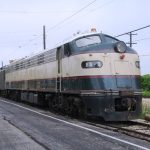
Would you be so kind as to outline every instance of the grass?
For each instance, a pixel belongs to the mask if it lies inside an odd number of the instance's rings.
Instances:
[[[140,116],[141,119],[144,119],[145,115],[148,114],[150,115],[150,104],[144,104],[143,102],[142,107],[142,112]],[[144,90],[142,96],[145,97],[150,98],[150,91]]]

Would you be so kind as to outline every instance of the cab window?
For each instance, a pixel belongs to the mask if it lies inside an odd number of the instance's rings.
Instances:
[[[76,44],[78,48],[85,47],[92,45],[100,44],[101,42],[101,40],[99,36],[97,35],[94,35],[90,36],[86,36],[76,40]]]
[[[115,43],[119,41],[119,40],[110,36],[106,35],[104,35],[105,39],[106,42],[109,43]]]

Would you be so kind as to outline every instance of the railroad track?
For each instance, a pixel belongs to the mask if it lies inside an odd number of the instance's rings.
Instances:
[[[139,139],[145,140],[149,142],[150,142],[150,123],[146,123],[139,120],[132,120],[134,121],[122,122],[97,122],[95,123],[94,121],[90,122],[84,122],[89,124],[91,125],[113,131],[122,133]]]

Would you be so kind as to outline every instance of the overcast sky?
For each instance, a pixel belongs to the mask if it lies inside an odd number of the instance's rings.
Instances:
[[[150,25],[150,0],[84,0],[54,0],[56,1],[48,0],[0,0],[0,61],[8,65],[9,60],[16,59],[33,54],[43,49],[42,32],[42,28],[44,24],[46,26],[47,42],[47,48],[49,49],[53,47],[58,43],[70,37],[75,33],[79,31],[84,32],[94,27],[96,28],[98,32],[102,32],[114,36],[120,34],[145,26]],[[142,74],[150,74],[150,33],[150,28],[148,28],[137,32],[136,31],[137,35],[133,36],[133,40],[138,43],[132,47],[139,53],[141,61],[141,66]],[[129,41],[129,37],[130,36],[126,35],[118,38],[127,42]],[[141,56],[143,55],[149,55],[149,56]],[[91,5],[87,5],[91,3]]]

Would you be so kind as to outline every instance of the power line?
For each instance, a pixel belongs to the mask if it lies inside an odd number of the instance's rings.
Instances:
[[[83,18],[89,14],[90,12],[90,14],[104,7],[109,5],[110,4],[114,1],[117,1],[115,0],[112,0],[108,1],[99,6],[94,9],[89,10],[83,17],[82,15],[82,19]],[[74,20],[70,22],[73,23],[74,21],[78,21],[77,20]],[[77,17],[80,18],[81,16]],[[59,29],[61,28],[60,26]]]
[[[115,36],[116,37],[122,36],[128,34],[141,30],[146,28],[150,27],[150,25],[149,25],[142,27],[128,32],[126,32],[122,34]]]
[[[81,8],[77,11],[71,15],[67,17],[63,20],[59,22],[50,28],[49,27],[48,32],[53,29],[57,27],[58,25],[59,27],[61,23],[62,24],[73,17],[81,12],[91,5],[97,1],[98,0],[93,0],[93,1],[89,3],[83,7]],[[103,5],[92,10],[90,10],[91,13],[97,10],[98,9],[102,8],[103,7],[106,5],[107,5],[113,2],[114,1],[116,0],[111,0],[107,2],[103,4]],[[27,41],[30,42],[31,42],[41,37],[42,35],[41,33],[38,37],[37,35],[33,40]],[[23,47],[27,45],[27,44],[28,43],[24,44],[21,46],[18,47]]]
[[[41,14],[54,13],[66,13],[75,12],[75,10],[61,10],[47,11],[25,11],[27,10],[22,11],[18,10],[19,11],[13,10],[0,10],[0,13],[9,13],[13,14],[11,13],[24,14]]]
[[[144,55],[138,55],[141,57],[150,56],[150,54],[146,54]]]
[[[75,16],[81,12],[88,7],[97,1],[98,0],[95,0],[91,2],[86,5],[71,15],[67,17],[63,20],[59,22],[53,26],[48,30],[50,30],[55,28],[61,24],[62,24],[71,18]]]
[[[146,38],[135,40],[136,41],[141,41],[150,40],[150,37],[149,37],[147,38]]]
[[[81,12],[91,5],[97,1],[98,0],[93,0],[92,2],[88,3],[88,4],[81,8],[77,11],[71,15],[67,17],[53,26],[47,30],[51,30],[55,28],[61,24],[62,24],[68,20]],[[43,35],[41,34],[40,33],[39,37],[34,38],[32,41],[34,41],[36,39],[41,37]],[[25,45],[21,46],[22,47],[28,44],[23,44]],[[30,40],[29,42],[31,42]]]
[[[84,10],[91,5],[97,1],[98,0],[95,0],[89,3],[83,7],[81,8],[77,11],[71,15],[67,17],[53,26],[50,28],[49,28],[47,32],[48,32],[53,29],[55,29],[58,25],[59,27],[61,23],[62,24],[68,20],[75,16]],[[90,10],[91,13],[97,10],[98,9],[99,9],[113,2],[114,1],[116,0],[111,0],[105,3],[101,6],[96,8],[97,9],[91,10],[93,11]],[[36,37],[35,39],[39,38],[40,37]],[[39,36],[43,36],[41,35],[43,34],[39,35]],[[26,45],[25,43],[24,47]]]
[[[98,0],[95,0],[91,2],[86,5],[82,8],[77,11],[73,10],[72,11],[70,10],[59,10],[55,11],[57,10],[53,11],[21,11],[17,10],[19,11],[15,11],[11,10],[13,11],[5,10],[0,10],[0,14],[1,12],[16,13],[32,13],[30,14],[35,13],[56,13],[60,12],[61,13],[66,12],[76,12],[70,16],[61,21],[50,28],[49,31],[52,27],[52,29],[56,27],[53,27],[61,24],[61,22],[64,22],[74,16],[81,12],[81,11],[85,9],[91,5]],[[88,14],[89,13],[90,13],[102,8],[103,7],[113,2],[114,1],[116,0],[111,0],[94,9],[89,10]],[[11,34],[17,33],[21,33],[19,31],[17,32],[7,32],[9,33],[13,33]]]
[[[91,11],[92,12],[96,11],[96,10],[100,9],[105,6],[110,4],[114,1],[116,0],[111,0],[107,2],[96,8]]]

